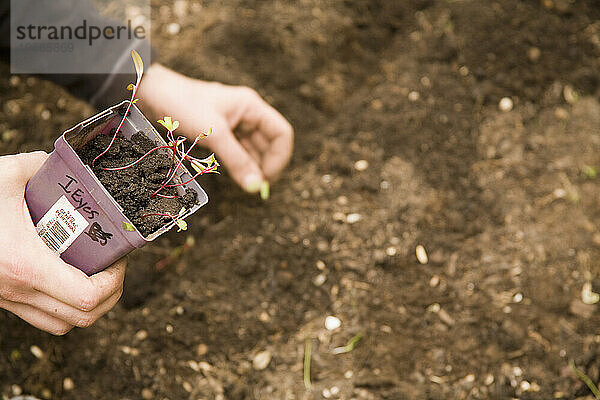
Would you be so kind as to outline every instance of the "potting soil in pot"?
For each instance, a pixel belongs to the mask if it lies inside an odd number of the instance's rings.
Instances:
[[[197,202],[197,192],[192,189],[186,189],[185,195],[174,198],[166,198],[152,195],[162,184],[167,178],[170,168],[175,166],[167,150],[163,151],[155,151],[134,166],[121,170],[105,172],[104,168],[113,168],[125,166],[134,162],[156,146],[151,140],[141,133],[135,133],[130,141],[119,134],[108,152],[98,159],[92,168],[91,164],[95,157],[107,148],[112,138],[108,135],[100,135],[89,142],[77,152],[82,161],[91,167],[93,171],[108,191],[124,210],[124,214],[128,217],[142,235],[146,237],[170,222],[171,218],[151,214],[163,214],[178,215],[182,208],[190,209]],[[160,193],[165,196],[174,196],[178,194],[176,188],[163,188]]]

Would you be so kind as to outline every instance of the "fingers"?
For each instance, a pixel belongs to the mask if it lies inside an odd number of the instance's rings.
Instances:
[[[63,335],[69,332],[73,327],[73,326],[57,318],[51,316],[29,305],[11,302],[10,301],[0,300],[0,308],[3,308],[11,312],[35,327],[45,331],[54,335]]]
[[[78,269],[64,262],[47,248],[42,241],[38,241],[31,245],[31,249],[27,256],[18,261],[24,266],[43,265],[43,268],[35,269],[22,267],[17,269],[30,272],[32,276],[24,276],[25,280],[29,278],[33,288],[63,303],[82,311],[92,311],[119,290],[124,280],[126,265],[125,261],[121,260],[105,270],[90,277]]]
[[[0,180],[5,183],[1,194],[5,197],[16,194],[22,194],[23,189],[31,177],[37,172],[48,157],[47,153],[41,151],[4,156],[0,158]]]
[[[241,143],[236,138],[231,131],[220,131],[219,138],[212,143],[211,148],[216,153],[217,157],[225,166],[234,180],[243,188],[250,193],[255,193],[259,191],[264,180],[263,174],[256,160],[249,154]]]
[[[91,311],[87,312],[82,311],[59,301],[40,292],[33,293],[31,297],[27,298],[26,303],[31,306],[47,315],[60,320],[72,326],[83,328],[89,327],[116,305],[122,295],[123,287],[122,284],[114,294]]]
[[[289,122],[275,109],[257,95],[249,94],[253,92],[246,91],[244,95],[250,99],[247,100],[248,108],[238,129],[250,134],[255,147],[262,153],[261,165],[264,176],[271,181],[275,180],[289,161],[291,157],[293,149],[293,129]],[[266,143],[268,143],[268,147],[264,149]]]

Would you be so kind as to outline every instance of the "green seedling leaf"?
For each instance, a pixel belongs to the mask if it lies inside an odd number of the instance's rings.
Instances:
[[[587,165],[583,167],[581,173],[582,171],[583,176],[589,179],[594,179],[597,177],[598,173],[597,169],[593,166],[589,166]]]
[[[310,390],[312,385],[311,380],[311,366],[312,346],[312,342],[310,338],[307,338],[305,341],[304,359],[303,370],[303,375],[304,385],[306,390]]]
[[[141,80],[144,71],[144,67],[142,59],[138,52],[132,49],[131,54],[134,64],[136,70],[137,78],[137,79],[138,84]]]
[[[177,232],[183,231],[187,230],[187,226],[188,228],[186,221],[182,220],[178,220],[177,223],[177,225],[179,228]]]
[[[344,346],[335,348],[333,351],[333,354],[341,354],[348,353],[354,350],[354,349],[358,342],[362,339],[363,335],[359,333],[349,340],[347,344]]]
[[[135,231],[135,227],[131,224],[127,222],[123,221],[122,224],[124,230],[127,231],[131,231],[131,232]]]
[[[180,124],[177,120],[173,122],[172,127],[172,131],[173,131],[179,128]]]
[[[173,118],[169,116],[165,116],[164,119],[163,119],[156,121],[168,130],[172,132],[175,129],[174,126],[172,119]],[[178,127],[179,126],[179,122],[177,121],[176,120],[177,126]]]
[[[260,196],[262,200],[268,200],[270,196],[270,185],[268,181],[263,181],[260,188]]]
[[[570,365],[572,369],[577,377],[579,379],[585,383],[593,394],[596,399],[600,400],[600,391],[594,382],[583,372],[576,368],[575,364],[573,360],[570,360]]]
[[[135,86],[133,83],[131,83],[127,86],[127,90],[132,91],[134,90]]]
[[[141,99],[137,99],[137,98],[133,100],[132,104],[135,104]]]
[[[217,169],[220,165],[216,159],[214,153],[206,158],[198,160],[199,159],[193,159],[190,163],[196,172],[200,173],[204,171],[209,168],[214,168],[208,173],[220,173]]]

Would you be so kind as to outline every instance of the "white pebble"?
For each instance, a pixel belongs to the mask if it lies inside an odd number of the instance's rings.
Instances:
[[[408,97],[409,101],[414,102],[418,100],[419,100],[420,96],[419,92],[415,91],[411,91],[408,95]]]
[[[181,26],[177,23],[171,23],[167,25],[167,33],[171,35],[175,35],[179,33],[181,29]]]
[[[66,377],[68,378],[64,378],[63,382],[63,386],[64,390],[68,391],[73,390],[75,386],[74,381],[70,378]]]
[[[355,213],[351,213],[346,216],[346,222],[350,224],[353,224],[361,220],[362,216],[359,214]]]
[[[494,376],[491,374],[487,374],[484,380],[484,384],[487,386],[488,386],[494,383]]]
[[[395,247],[391,246],[387,248],[386,247],[385,254],[391,257],[395,256],[397,253],[397,249]]]
[[[138,340],[142,341],[148,338],[148,332],[145,330],[140,330],[135,334],[135,338]]]
[[[44,357],[44,353],[38,346],[34,345],[33,344],[30,348],[30,352],[37,358],[40,359]]]
[[[504,112],[507,112],[512,110],[513,108],[513,101],[512,99],[508,97],[505,97],[501,99],[499,103],[499,109]]]
[[[324,388],[322,392],[322,396],[327,399],[331,398],[331,395],[332,397],[330,390],[328,388]]]
[[[318,269],[322,271],[326,268],[326,264],[321,260],[318,260],[316,263],[317,270]]]
[[[437,275],[432,276],[432,277],[429,282],[429,286],[433,288],[438,286],[440,281],[440,277]]]
[[[553,191],[553,196],[556,198],[562,198],[566,197],[567,193],[564,189],[560,188],[558,188]]]
[[[418,245],[415,250],[416,257],[420,264],[427,264],[428,262],[428,256],[424,246],[420,245]]]
[[[521,368],[517,366],[515,367],[513,367],[513,371],[514,376],[518,377],[522,376],[523,372]]]
[[[369,166],[369,162],[366,160],[359,160],[355,162],[354,167],[356,170],[361,172],[367,170]]]
[[[354,374],[352,370],[348,370],[344,373],[344,377],[347,379],[351,379],[352,378]]]
[[[337,396],[338,395],[340,391],[339,387],[335,386],[334,386],[330,388],[330,391],[333,396]]]
[[[338,318],[334,316],[327,316],[325,320],[325,327],[326,329],[331,331],[336,329],[340,327],[341,325],[341,320]]]
[[[11,387],[11,391],[13,395],[18,396],[22,394],[22,389],[19,385],[13,384]]]
[[[517,293],[512,297],[513,302],[518,303],[520,303],[523,299],[523,294],[521,293]]]
[[[522,382],[521,380],[520,386],[521,390],[525,391],[529,391],[530,387],[530,383],[528,381],[524,380]]]
[[[315,277],[313,280],[313,284],[318,287],[323,285],[327,279],[325,274],[320,274],[316,276]]]
[[[591,282],[586,282],[583,286],[581,294],[582,297],[582,301],[586,304],[591,305],[597,303],[600,299],[600,295],[597,293],[593,292]]]
[[[270,351],[266,350],[261,352],[260,352],[254,357],[253,362],[253,367],[257,370],[262,370],[266,369],[268,365],[269,365],[272,358],[272,355]]]

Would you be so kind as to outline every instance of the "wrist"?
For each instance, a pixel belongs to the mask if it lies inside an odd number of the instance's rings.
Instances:
[[[190,79],[169,69],[158,63],[153,63],[146,72],[140,84],[138,95],[141,101],[137,104],[145,115],[153,121],[163,118],[165,115],[169,115],[173,112],[172,99],[173,94],[180,93],[180,87],[185,85],[185,81]]]

